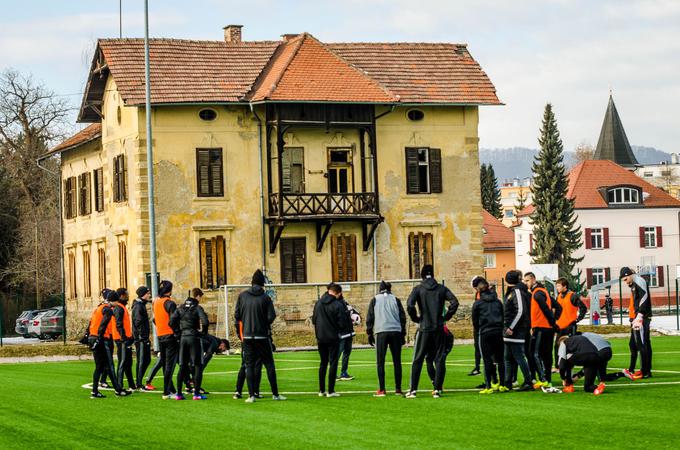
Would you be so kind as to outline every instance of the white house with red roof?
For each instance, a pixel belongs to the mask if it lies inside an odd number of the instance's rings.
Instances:
[[[574,199],[578,225],[582,231],[583,246],[574,256],[584,258],[577,266],[583,273],[588,286],[617,278],[621,267],[628,266],[634,269],[653,268],[655,273],[649,279],[655,301],[665,300],[668,284],[676,277],[676,267],[680,262],[680,201],[610,160],[588,160],[570,170],[568,196]],[[515,229],[516,263],[519,270],[530,270],[533,229],[531,217],[535,207],[530,206],[519,214],[520,222]]]

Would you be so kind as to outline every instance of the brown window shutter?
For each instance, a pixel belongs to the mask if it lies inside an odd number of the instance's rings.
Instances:
[[[356,255],[356,235],[353,234],[349,236],[349,264],[350,268],[349,272],[350,274],[349,281],[358,281],[357,253]]]
[[[210,265],[211,263],[211,270],[210,272],[212,276],[210,282],[210,287],[214,289],[216,287],[216,283],[218,271],[217,262],[217,245],[216,238],[210,238],[209,244],[211,248],[210,252],[211,258]]]
[[[207,257],[206,244],[206,239],[199,239],[199,254],[200,264],[201,288],[208,289]]]
[[[611,279],[610,270],[609,266],[608,268],[605,268],[605,282],[610,281]]]
[[[104,210],[104,191],[103,172],[103,168],[101,168],[97,170],[98,176],[98,197],[99,207],[98,211],[100,211],[100,212]]]
[[[294,283],[294,273],[293,264],[294,254],[293,243],[291,239],[281,239],[279,245],[280,249],[281,269],[281,277],[282,283]]]
[[[434,266],[433,249],[433,235],[430,233],[426,233],[424,236],[424,251],[425,249],[423,260],[423,265],[428,264]]]
[[[213,158],[211,158],[210,172],[211,180],[211,194],[217,196],[223,196],[223,175],[222,150],[213,150],[212,153]]]
[[[430,148],[429,151],[429,165],[430,185],[430,189],[431,193],[442,193],[442,175],[441,154],[441,150],[437,148]]]
[[[606,250],[607,249],[610,247],[609,238],[609,229],[607,228],[603,228],[603,246]]]
[[[593,283],[593,270],[589,268],[586,271],[586,278],[587,276],[586,284],[589,290],[592,287]]]
[[[332,276],[332,281],[339,281],[339,255],[340,251],[339,246],[339,240],[337,235],[331,235],[331,254]]]
[[[119,174],[119,169],[120,165],[118,155],[114,159],[113,164],[114,168],[113,173],[113,202],[120,202],[120,189],[119,185],[120,181]]]
[[[657,226],[656,229],[656,243],[659,248],[663,246],[663,239],[662,232],[662,228],[661,226]]]
[[[585,231],[585,248],[587,249],[591,249],[592,247],[592,231],[590,228],[586,228]]]
[[[295,256],[294,265],[295,263],[295,283],[305,283],[307,279],[306,270],[306,240],[303,238],[295,239],[295,248],[294,252]]]
[[[533,252],[534,242],[533,234],[530,234],[529,237],[529,251],[532,252]]]
[[[664,271],[664,267],[662,266],[657,266],[656,271],[657,269],[657,273],[658,287],[664,287],[665,283]]]
[[[405,155],[406,153],[406,167],[407,189],[407,194],[416,194],[420,192],[420,188],[418,172],[418,148],[406,148]]]
[[[121,161],[121,197],[122,201],[127,200],[127,167],[125,155],[120,155]]]
[[[226,255],[225,240],[223,236],[216,236],[217,250],[216,256],[217,264],[217,274],[216,272],[217,287],[227,284],[226,283],[227,278],[226,273]]]
[[[198,194],[200,196],[210,196],[210,170],[209,166],[210,160],[209,150],[199,149],[197,151],[197,172]]]
[[[645,248],[645,231],[644,233],[645,228],[643,227],[639,227],[639,240],[640,248]]]

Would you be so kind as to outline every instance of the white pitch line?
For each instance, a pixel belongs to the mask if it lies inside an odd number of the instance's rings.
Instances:
[[[276,368],[276,372],[285,371],[308,370],[314,369],[318,370],[320,366],[316,365],[316,366],[299,367],[289,368]],[[222,375],[237,374],[240,370],[234,370],[232,371],[210,372],[204,372],[203,375]],[[375,363],[366,363],[364,364],[351,364],[351,367],[375,367]],[[451,363],[446,363],[446,366],[467,366],[467,364]],[[410,366],[412,362],[402,362],[402,366]],[[386,363],[386,366],[393,366],[393,363]]]

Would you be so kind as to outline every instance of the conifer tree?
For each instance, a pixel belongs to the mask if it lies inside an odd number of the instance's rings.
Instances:
[[[539,141],[540,150],[533,163],[534,182],[531,191],[535,208],[531,218],[533,225],[533,249],[530,253],[535,264],[558,264],[560,275],[573,282],[574,278],[572,274],[575,266],[582,258],[576,259],[572,255],[581,245],[581,230],[576,224],[576,217],[574,209],[574,200],[567,198],[568,181],[563,160],[563,147],[551,104],[546,104]]]
[[[516,202],[514,206],[516,213],[519,213],[526,208],[527,197],[525,189],[521,186],[518,193],[518,196]]]
[[[495,217],[499,219],[502,219],[503,210],[501,202],[501,194],[492,164],[488,164],[486,172],[486,187],[488,199],[488,204],[486,210]]]

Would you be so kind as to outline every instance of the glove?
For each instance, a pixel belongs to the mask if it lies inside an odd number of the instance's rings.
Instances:
[[[101,338],[99,337],[98,336],[94,342],[93,342],[91,346],[91,350],[95,350],[96,347],[101,344]]]
[[[130,338],[125,341],[125,345],[126,349],[130,349],[133,345],[134,343],[134,339]]]
[[[554,327],[553,328],[554,332],[558,333],[560,331],[560,327],[556,324],[552,326]]]
[[[371,347],[373,347],[375,344],[375,340],[373,335],[371,334],[369,335],[368,336],[368,342]]]
[[[637,319],[637,318],[632,321],[632,328],[637,331],[641,329],[642,327],[643,322],[642,319]]]

